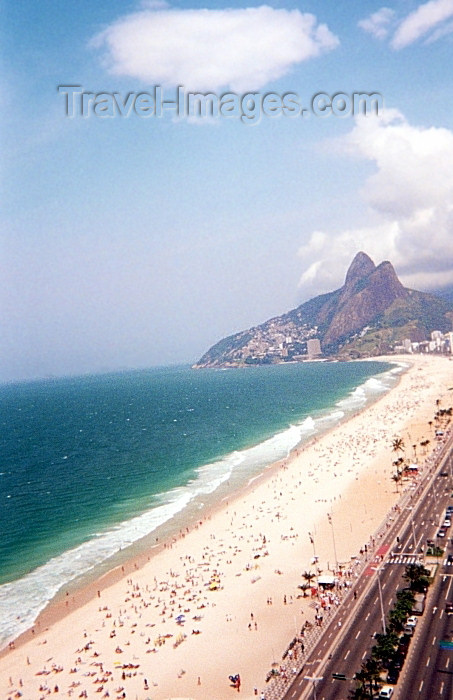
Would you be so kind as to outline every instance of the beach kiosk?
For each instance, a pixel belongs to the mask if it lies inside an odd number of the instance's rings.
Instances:
[[[325,590],[330,590],[334,588],[335,586],[336,580],[334,576],[326,575],[322,575],[324,576],[319,576],[317,580],[318,586],[322,587]]]

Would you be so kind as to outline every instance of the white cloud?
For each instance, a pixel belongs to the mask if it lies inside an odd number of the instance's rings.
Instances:
[[[404,283],[417,288],[437,288],[453,282],[453,146],[453,132],[444,128],[427,128],[412,126],[397,110],[389,110],[384,117],[358,117],[354,127],[340,150],[354,156],[373,162],[377,171],[366,180],[360,195],[369,206],[370,226],[333,233],[316,231],[299,251],[305,267],[300,283],[308,295],[331,290],[343,283],[345,270],[358,249],[366,252],[377,262],[388,259],[394,264]]]
[[[114,74],[137,78],[149,84],[182,85],[188,90],[212,90],[226,87],[238,91],[254,90],[285,75],[297,64],[338,46],[340,40],[323,24],[319,24],[315,16],[295,10],[273,9],[267,5],[255,8],[215,10],[178,10],[174,9],[152,10],[146,8],[118,19],[94,39],[94,45],[104,49],[104,64]]]
[[[379,39],[384,39],[388,34],[390,25],[394,19],[395,13],[391,8],[383,7],[369,17],[358,22],[358,26],[368,33],[369,33]]]
[[[425,36],[434,29],[436,29],[436,38],[442,36],[445,32],[439,31],[439,25],[453,16],[453,0],[432,0],[421,5],[404,19],[399,26],[392,40],[391,44],[394,49],[401,49],[415,42],[420,38]],[[433,34],[430,38],[435,38]]]

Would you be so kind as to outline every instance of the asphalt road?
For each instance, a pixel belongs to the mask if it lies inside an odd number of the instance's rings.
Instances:
[[[339,613],[326,630],[301,671],[285,695],[283,700],[296,700],[315,697],[319,700],[340,700],[348,698],[350,692],[356,685],[352,679],[373,646],[375,633],[383,630],[377,570],[379,568],[383,607],[386,615],[396,599],[396,591],[406,585],[402,578],[407,564],[418,561],[428,538],[434,538],[442,521],[447,503],[452,503],[450,478],[439,475],[452,458],[452,440],[450,440],[442,465],[436,468],[429,484],[410,508],[404,509],[393,522],[379,548],[379,555],[365,570],[357,586],[357,601],[351,596],[341,607]],[[453,600],[453,566],[444,566],[444,573],[436,578],[434,589],[430,591],[427,608],[419,623],[394,696],[395,700],[418,698],[453,698],[453,649],[449,650],[440,642],[453,638],[453,615],[445,615],[445,599]],[[344,675],[345,680],[334,679],[332,673]],[[319,679],[316,683],[306,680],[306,676]],[[452,526],[447,542],[453,536]],[[451,545],[448,551],[453,553]]]
[[[434,590],[430,593],[429,608],[425,611],[423,622],[418,627],[405,665],[403,674],[398,683],[398,690],[394,700],[416,697],[420,700],[449,699],[453,698],[453,614],[448,615],[445,611],[446,600],[453,601],[453,566],[444,564],[436,580]],[[453,553],[453,546],[448,550]]]

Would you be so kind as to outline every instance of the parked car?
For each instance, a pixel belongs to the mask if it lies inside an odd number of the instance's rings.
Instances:
[[[388,671],[386,679],[387,683],[396,684],[398,680],[400,672],[400,670],[394,667],[391,667]]]
[[[413,626],[411,627],[416,627],[418,621],[416,616],[410,616],[407,620],[406,625]]]
[[[447,564],[452,564],[453,562],[453,554],[449,554],[447,558]]]
[[[388,698],[392,697],[394,690],[392,686],[387,686],[386,684],[381,690],[378,697],[381,698]]]
[[[437,537],[441,538],[445,537],[446,531],[444,528],[442,528],[438,531],[437,536]]]
[[[400,657],[401,655],[403,662],[407,652],[410,644],[411,638],[409,635],[404,635],[400,638],[398,646],[397,651],[394,658],[396,660],[400,654]]]
[[[451,526],[451,520],[448,518],[446,518],[443,523],[443,527],[445,527],[447,528]]]

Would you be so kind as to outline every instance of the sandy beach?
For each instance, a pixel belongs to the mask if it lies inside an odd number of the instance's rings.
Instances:
[[[42,614],[33,629],[0,656],[0,699],[20,697],[30,700],[47,697],[102,698],[223,700],[237,695],[228,678],[240,673],[242,698],[253,698],[266,691],[266,675],[307,620],[313,623],[316,613],[315,600],[302,588],[304,572],[331,574],[342,564],[343,575],[353,577],[356,557],[411,483],[403,481],[398,492],[390,476],[394,473],[392,439],[402,437],[408,458],[422,467],[436,445],[433,420],[439,399],[441,408],[453,404],[453,361],[446,357],[426,356],[381,358],[411,364],[396,387],[364,410],[310,443],[295,450],[287,461],[271,467],[238,495],[229,499],[153,553],[124,565],[83,591],[70,594]]]

